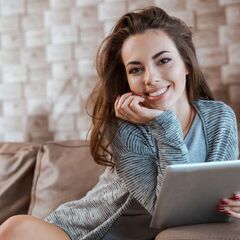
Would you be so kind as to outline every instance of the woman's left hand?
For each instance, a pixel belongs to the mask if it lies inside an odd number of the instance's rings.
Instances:
[[[218,211],[228,215],[229,216],[236,217],[234,218],[240,219],[240,193],[235,193],[237,194],[233,194],[231,198],[226,198],[222,199],[220,204],[218,206]]]
[[[132,94],[134,93],[129,92],[117,97],[117,98],[114,105],[116,117],[123,119],[135,124],[145,124],[152,120],[164,112],[162,110],[147,108],[144,104],[145,99],[143,97]]]

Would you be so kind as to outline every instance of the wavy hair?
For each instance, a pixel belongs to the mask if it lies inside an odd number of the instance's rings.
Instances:
[[[96,57],[96,67],[99,79],[95,88],[89,98],[94,101],[91,114],[92,118],[92,124],[90,140],[90,145],[91,153],[94,159],[98,164],[108,166],[114,166],[111,150],[109,149],[112,140],[116,132],[117,120],[114,109],[114,102],[118,96],[130,91],[124,66],[121,55],[121,51],[124,41],[131,35],[142,33],[150,29],[161,30],[168,34],[175,44],[188,70],[186,85],[188,99],[190,103],[197,99],[204,99],[213,100],[213,96],[207,84],[205,77],[201,71],[197,60],[195,48],[192,39],[192,33],[190,28],[181,20],[175,17],[168,15],[163,9],[156,7],[150,7],[130,12],[124,15],[117,21],[110,35],[105,38],[100,45]]]

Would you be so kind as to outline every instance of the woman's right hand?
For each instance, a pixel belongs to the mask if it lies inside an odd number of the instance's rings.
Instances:
[[[116,116],[121,119],[126,120],[135,124],[145,124],[149,122],[158,116],[164,111],[156,109],[151,109],[143,105],[145,100],[144,98],[140,96],[134,95],[130,92],[128,93],[127,93],[117,97],[114,107]]]

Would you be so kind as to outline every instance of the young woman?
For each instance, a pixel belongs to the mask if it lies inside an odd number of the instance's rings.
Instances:
[[[47,240],[84,239],[124,240],[133,239],[153,239],[159,232],[149,227],[156,199],[160,190],[166,167],[170,164],[212,161],[226,161],[238,158],[238,145],[236,119],[232,110],[222,102],[215,101],[198,64],[190,30],[182,21],[169,15],[161,9],[156,7],[150,7],[145,9],[125,14],[117,23],[112,32],[103,42],[97,55],[97,69],[99,76],[99,82],[93,94],[95,101],[93,112],[93,125],[91,133],[91,151],[96,162],[107,166],[105,173],[101,176],[99,182],[83,199],[63,204],[43,221],[29,216],[17,216],[11,218],[0,227],[0,239],[8,240],[13,239],[43,239]],[[240,218],[240,196],[236,194],[234,199],[224,199],[219,206],[219,211]]]

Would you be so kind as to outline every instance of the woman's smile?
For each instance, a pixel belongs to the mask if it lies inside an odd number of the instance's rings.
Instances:
[[[165,94],[168,90],[170,86],[171,85],[164,87],[163,87],[156,90],[147,92],[146,95],[150,101],[152,98],[153,100],[157,97],[161,97],[165,95]]]
[[[171,88],[171,85],[168,85],[168,86],[156,89],[153,91],[147,92],[144,96],[145,100],[144,105],[152,108],[156,108],[156,106],[163,105],[163,102],[167,100],[168,98],[169,92]]]

